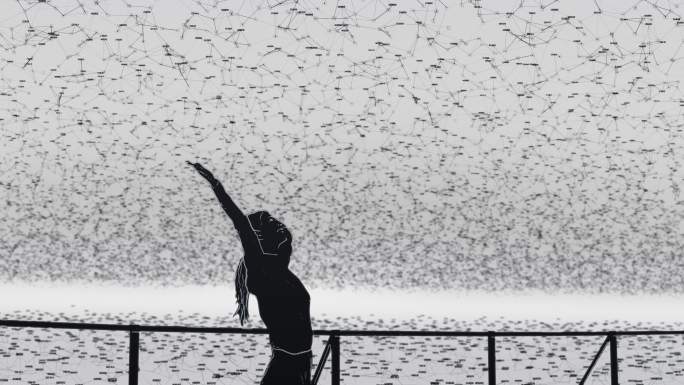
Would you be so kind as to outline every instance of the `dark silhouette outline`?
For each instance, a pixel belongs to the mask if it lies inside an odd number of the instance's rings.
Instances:
[[[211,173],[198,163],[189,162],[210,184],[223,209],[230,218],[238,232],[244,251],[244,256],[238,265],[235,276],[236,296],[238,307],[235,313],[239,315],[241,324],[249,317],[248,308],[248,298],[250,293],[256,296],[261,318],[267,328],[272,351],[272,356],[261,381],[262,385],[280,384],[297,385],[310,385],[312,353],[311,348],[313,336],[310,317],[310,296],[303,284],[288,267],[292,250],[291,244],[292,238],[286,226],[274,218],[266,211],[257,211],[246,217],[228,195],[222,185]]]

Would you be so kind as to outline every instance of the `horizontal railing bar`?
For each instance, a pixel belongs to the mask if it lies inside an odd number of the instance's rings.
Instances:
[[[83,323],[50,321],[0,320],[0,327],[18,327],[41,328],[96,330],[139,332],[160,332],[238,334],[268,334],[267,329],[259,328],[211,327],[195,327],[189,326],[117,324]],[[488,337],[492,332],[482,331],[435,331],[417,330],[413,331],[405,330],[313,330],[314,335],[365,336],[389,336],[393,337],[404,336],[437,337]],[[636,335],[679,335],[684,334],[684,330],[638,330],[634,331],[554,331],[547,332],[519,331],[497,331],[492,333],[496,336],[500,337],[553,336],[605,336],[611,333],[617,336]]]
[[[267,329],[253,329],[222,327],[199,327],[162,325],[108,324],[86,323],[61,322],[45,321],[24,321],[2,320],[0,326],[15,327],[47,328],[68,329],[95,330],[121,331],[136,332],[169,332],[192,333],[230,333],[253,334],[267,334]]]
[[[0,326],[7,327],[17,327],[40,328],[69,329],[103,330],[126,331],[133,331],[131,325],[113,324],[82,323],[51,321],[35,321],[13,320],[0,320]]]
[[[646,330],[642,331],[564,331],[550,332],[518,331],[498,331],[492,333],[498,337],[503,337],[550,336],[605,336],[609,334],[622,335],[671,335],[684,334],[684,331],[678,330],[669,331],[657,330]],[[491,332],[481,331],[470,332],[456,331],[420,331],[390,330],[339,330],[339,336],[422,336],[426,337],[431,336],[461,336],[484,337],[489,336]],[[330,334],[325,329],[318,331],[314,331],[315,334]]]

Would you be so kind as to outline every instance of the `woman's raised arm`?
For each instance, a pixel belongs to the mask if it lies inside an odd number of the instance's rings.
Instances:
[[[239,234],[240,238],[245,254],[245,261],[249,268],[253,261],[251,257],[257,257],[264,253],[261,248],[256,234],[252,228],[248,219],[237,206],[229,196],[220,182],[211,173],[198,163],[185,162],[194,167],[198,172],[202,176],[210,183],[213,190],[223,209],[232,221]]]

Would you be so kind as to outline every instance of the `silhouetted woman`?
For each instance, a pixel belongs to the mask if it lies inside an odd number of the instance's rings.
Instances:
[[[195,168],[210,184],[223,209],[231,219],[238,232],[244,251],[244,256],[239,262],[235,277],[236,295],[238,307],[234,315],[239,314],[241,325],[249,317],[248,308],[249,292],[256,296],[261,317],[268,330],[272,353],[271,359],[261,381],[262,385],[278,384],[283,385],[310,385],[312,331],[310,317],[310,296],[303,284],[288,268],[292,248],[291,243],[291,235],[285,226],[265,211],[259,211],[245,216],[226,193],[222,185],[211,173],[198,163],[186,162]]]

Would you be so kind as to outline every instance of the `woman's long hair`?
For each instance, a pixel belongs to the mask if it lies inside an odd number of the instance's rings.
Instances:
[[[249,319],[248,305],[249,297],[249,292],[247,286],[247,269],[243,256],[240,260],[235,273],[235,295],[238,306],[233,316],[239,315],[241,325],[244,325],[244,322]]]
[[[235,292],[236,302],[238,306],[233,316],[238,315],[242,326],[244,322],[249,319],[249,313],[248,309],[249,299],[249,292],[247,284],[248,272],[245,262],[245,257],[243,256],[240,260],[235,273]],[[258,211],[247,216],[252,230],[256,233],[257,237],[261,242],[261,229],[264,215],[270,215],[265,211]]]

